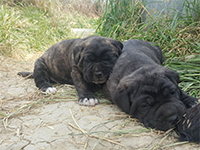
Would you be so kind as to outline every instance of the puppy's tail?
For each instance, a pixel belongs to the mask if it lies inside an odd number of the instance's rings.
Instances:
[[[27,79],[34,78],[33,72],[18,72],[17,75],[24,77]]]

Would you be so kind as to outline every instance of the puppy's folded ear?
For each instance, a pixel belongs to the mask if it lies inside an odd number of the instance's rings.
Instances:
[[[186,106],[188,108],[196,106],[198,103],[198,99],[194,97],[192,97],[188,95],[182,90],[179,88],[181,100]]]
[[[118,84],[116,89],[114,91],[112,95],[113,100],[118,106],[120,108],[125,112],[128,114],[133,115],[134,112],[136,108],[136,103],[133,97],[138,94],[140,85],[141,82],[145,80],[144,76],[141,74],[137,74],[144,71],[144,68],[140,68],[127,76],[123,77]]]
[[[120,84],[119,86],[118,84],[118,86],[112,95],[112,98],[113,100],[120,109],[126,113],[129,114],[130,110],[130,105],[131,105],[129,97],[127,90],[127,86],[125,85]]]
[[[84,48],[80,46],[76,46],[73,52],[73,56],[75,64],[78,65],[78,64],[81,60],[82,56],[81,57],[82,53],[82,52]]]
[[[122,109],[125,113],[129,114],[134,111],[129,109],[132,107],[132,101],[130,96],[133,95],[135,95],[137,90],[131,90],[135,88],[137,89],[138,83],[136,78],[136,80],[134,79],[135,73],[134,71],[134,73],[129,75],[130,76],[125,76],[125,77],[121,79],[113,93],[112,96],[113,101],[117,104],[118,107]]]

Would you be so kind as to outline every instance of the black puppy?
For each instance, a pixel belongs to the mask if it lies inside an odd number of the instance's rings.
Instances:
[[[133,117],[137,118],[147,127],[159,129],[165,131],[173,127],[182,116],[186,108],[192,107],[197,104],[197,99],[189,96],[182,91],[178,86],[179,80],[179,74],[161,65],[163,61],[163,57],[161,49],[153,43],[151,43],[139,40],[129,40],[124,42],[123,43],[124,47],[121,54],[116,63],[113,69],[113,71],[107,83],[107,87],[111,94],[107,94],[112,96],[109,98],[115,102],[119,108],[120,108],[125,112]]]
[[[57,91],[56,88],[51,85],[50,82],[56,83],[67,84],[74,84],[79,96],[78,104],[85,105],[94,105],[98,103],[98,101],[95,97],[94,93],[97,89],[101,89],[104,84],[105,84],[111,73],[114,65],[120,54],[123,47],[123,44],[119,41],[109,38],[102,37],[98,36],[91,36],[81,39],[71,39],[62,41],[50,47],[41,57],[37,59],[35,63],[33,76],[37,87],[44,93],[54,93]],[[25,77],[31,74],[30,72],[19,72],[18,75]]]
[[[181,119],[181,120],[178,124],[176,128],[176,130],[179,136],[179,140],[182,141],[196,142],[200,143],[200,104],[199,104],[192,108],[190,108],[188,109]]]

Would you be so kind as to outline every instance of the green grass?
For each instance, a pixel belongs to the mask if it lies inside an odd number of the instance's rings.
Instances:
[[[173,18],[161,15],[156,18],[151,15],[151,11],[147,11],[147,9],[140,1],[130,0],[109,0],[106,5],[104,13],[100,18],[98,22],[98,26],[97,31],[100,35],[115,38],[122,41],[135,38],[149,41],[158,43],[158,44],[163,50],[168,58],[184,56],[195,51],[195,50],[199,49],[199,45],[200,41],[198,37],[197,37],[199,33],[199,29],[197,30],[200,24],[200,22],[191,22],[188,24],[191,17],[190,13],[188,13],[182,17],[180,13],[175,11],[175,14]],[[145,12],[145,16],[142,14]],[[196,38],[192,37],[196,35]],[[185,20],[186,17],[188,20]],[[196,14],[198,14],[199,10]]]
[[[194,0],[190,1],[188,0],[184,0],[184,6],[186,9],[186,18],[188,23],[192,23],[198,21],[200,21],[200,1],[198,0]]]
[[[108,0],[107,2],[106,0],[106,5],[104,9],[104,13],[103,14],[98,21],[98,26],[97,31],[100,35],[114,38],[122,41],[126,39],[127,37],[132,35],[136,28],[138,29],[141,25],[140,23],[141,19],[140,17],[143,10],[142,3],[138,1],[132,0]]]

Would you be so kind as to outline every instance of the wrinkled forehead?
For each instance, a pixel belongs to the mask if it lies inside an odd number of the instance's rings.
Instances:
[[[91,43],[87,46],[85,48],[85,55],[94,55],[98,56],[101,55],[105,55],[116,52],[113,50],[113,47],[111,43],[109,44],[108,42],[107,44],[105,40],[101,41],[103,40],[99,40],[99,42],[97,41],[95,41]]]
[[[111,51],[112,50],[112,46],[110,45],[108,45],[104,43],[105,44],[95,43],[97,44],[92,44],[88,45],[85,49],[85,52],[91,53],[95,53],[102,52],[110,50]]]
[[[91,49],[100,50],[107,49],[111,49],[113,46],[109,40],[105,39],[94,39],[86,43],[86,49],[89,51],[93,50]]]
[[[170,93],[172,91],[176,89],[176,86],[167,78],[163,76],[155,76],[153,77],[148,77],[144,78],[143,84],[141,86],[143,87],[140,87],[142,92],[152,94],[161,94],[166,95]]]

